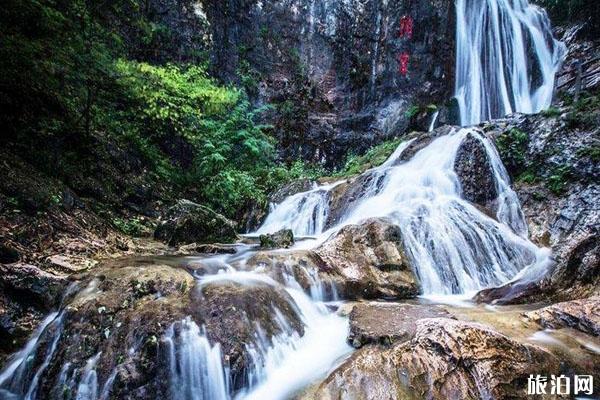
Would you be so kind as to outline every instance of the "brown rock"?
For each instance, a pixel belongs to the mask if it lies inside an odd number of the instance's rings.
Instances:
[[[415,335],[416,329],[416,321],[421,319],[435,317],[450,317],[449,313],[443,309],[433,306],[427,306],[406,304],[375,302],[369,303],[361,303],[354,306],[350,314],[350,329],[348,340],[353,346],[357,348],[370,343],[376,343],[388,345],[411,339]]]
[[[400,229],[386,220],[379,218],[365,220],[361,225],[348,225],[343,228],[315,251],[325,263],[346,281],[346,297],[353,298],[407,298],[416,296],[419,292],[419,284],[403,248]]]
[[[556,329],[567,327],[576,329],[594,336],[600,336],[600,296],[596,296],[589,298],[559,303],[537,310],[526,313],[525,317],[537,323],[545,328]]]
[[[502,399],[527,399],[526,378],[529,374],[559,374],[559,359],[535,346],[521,344],[483,325],[444,318],[432,318],[417,320],[414,338],[389,349],[367,346],[361,349],[331,374],[316,391],[315,398],[326,400],[333,399],[352,399],[387,400],[423,398],[432,399],[479,399],[483,398]]]

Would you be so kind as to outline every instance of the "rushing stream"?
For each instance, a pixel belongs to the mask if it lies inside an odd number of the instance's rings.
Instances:
[[[500,285],[518,277],[535,279],[544,272],[550,261],[548,251],[531,244],[517,196],[510,187],[508,175],[493,145],[476,130],[464,128],[436,138],[407,161],[400,158],[412,142],[404,141],[383,165],[365,172],[373,177],[357,199],[332,226],[328,226],[331,194],[343,181],[317,186],[308,191],[295,194],[274,205],[265,221],[255,234],[270,233],[284,228],[292,229],[296,236],[312,236],[313,240],[299,244],[304,247],[317,247],[346,225],[357,224],[369,217],[385,217],[400,227],[405,248],[421,283],[423,294],[431,296],[468,294],[487,287]],[[230,371],[218,343],[210,343],[204,328],[188,317],[174,323],[167,328],[160,341],[168,359],[170,396],[176,400],[286,399],[323,377],[352,352],[347,342],[348,320],[335,312],[336,291],[312,274],[310,291],[306,294],[291,273],[278,283],[259,270],[248,270],[244,267],[253,246],[238,245],[238,254],[197,258],[197,262],[204,265],[205,272],[196,276],[197,286],[220,282],[235,282],[241,285],[273,285],[285,290],[304,327],[304,334],[298,334],[279,310],[273,309],[273,317],[281,333],[269,338],[258,323],[254,340],[244,345],[252,361],[245,375],[246,386],[240,390],[232,390]],[[456,94],[460,106],[463,125],[469,125],[515,111],[534,112],[550,105],[556,69],[565,47],[552,38],[548,19],[543,11],[524,0],[457,0],[457,65]],[[55,354],[63,329],[63,310],[48,315],[23,349],[10,358],[0,376],[0,399],[40,399],[39,383]],[[498,197],[493,216],[487,215],[464,198],[459,178],[454,170],[455,159],[462,143],[470,135],[482,143],[490,165]],[[102,354],[98,352],[77,369],[66,362],[57,378],[56,389],[68,388],[69,398],[80,400],[107,399],[117,374],[116,369],[100,382],[96,369]],[[92,287],[82,290],[81,297],[94,291]],[[430,131],[435,127],[437,113],[432,119]]]

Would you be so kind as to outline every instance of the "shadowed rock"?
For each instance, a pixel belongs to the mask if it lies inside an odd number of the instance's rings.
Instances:
[[[157,228],[154,234],[155,238],[167,243],[171,246],[175,246],[195,242],[202,243],[223,242],[227,243],[236,240],[237,236],[235,223],[206,207],[187,200],[179,200],[176,205],[170,208],[167,213],[165,219]]]

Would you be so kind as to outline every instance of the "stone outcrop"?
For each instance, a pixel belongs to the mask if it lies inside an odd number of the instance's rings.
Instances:
[[[600,294],[600,241],[598,231],[600,224],[600,209],[596,206],[600,200],[600,188],[595,179],[600,173],[596,154],[600,140],[600,128],[588,122],[598,117],[598,111],[591,109],[587,111],[565,106],[559,113],[549,116],[544,114],[525,116],[518,115],[491,123],[485,128],[499,143],[499,153],[515,181],[514,188],[520,198],[532,241],[540,246],[551,248],[555,265],[540,281],[526,283],[516,282],[500,288],[487,290],[480,294],[479,299],[486,302],[519,303],[543,300],[564,301]]]
[[[558,374],[561,365],[557,358],[535,346],[521,344],[483,325],[446,318],[426,318],[416,321],[414,338],[389,348],[366,346],[355,353],[329,376],[316,390],[314,397],[325,400],[340,399],[398,400],[403,399],[459,399],[504,398],[527,399],[526,377],[530,374]]]
[[[600,336],[600,296],[590,297],[590,298],[558,303],[541,309],[525,313],[525,317],[545,328],[554,329],[558,329],[567,327],[576,329],[588,334],[596,336]]]
[[[344,227],[315,251],[327,265],[336,271],[347,282],[348,290],[352,291],[356,297],[373,298],[406,298],[416,296],[419,292],[419,284],[413,269],[403,247],[401,230],[396,226],[383,219],[369,219],[358,225],[349,225]]]
[[[492,168],[484,146],[482,142],[469,133],[464,140],[457,152],[454,164],[454,169],[461,184],[463,197],[467,200],[473,203],[492,211],[495,211],[494,201],[497,199],[498,195]]]
[[[174,246],[195,242],[200,243],[231,242],[237,239],[236,227],[235,223],[206,207],[187,200],[180,200],[168,210],[164,219],[157,228],[154,234],[155,238]]]
[[[246,268],[260,267],[277,281],[285,282],[287,276],[291,276],[307,291],[312,287],[325,292],[326,297],[336,292],[340,297],[348,299],[399,298],[414,298],[419,292],[420,288],[418,280],[403,249],[400,229],[383,219],[370,219],[359,225],[347,225],[314,250],[297,250],[268,252],[264,251],[256,253],[246,263]]]

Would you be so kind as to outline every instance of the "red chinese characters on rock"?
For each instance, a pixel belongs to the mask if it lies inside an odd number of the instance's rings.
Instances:
[[[410,56],[408,53],[404,52],[405,53],[401,53],[398,57],[399,69],[399,73],[404,76],[406,76],[408,72],[408,67]]]
[[[407,39],[411,39],[413,34],[413,25],[414,23],[412,18],[408,16],[404,15],[406,16],[402,16],[399,22],[400,26],[399,31],[399,37],[402,38],[406,37]]]
[[[399,25],[400,25],[399,32],[399,37],[408,39],[408,40],[412,39],[414,23],[413,18],[405,15],[400,18]],[[410,54],[407,52],[403,52],[397,56],[398,64],[398,71],[402,76],[406,76],[408,73],[408,67],[410,58]]]

